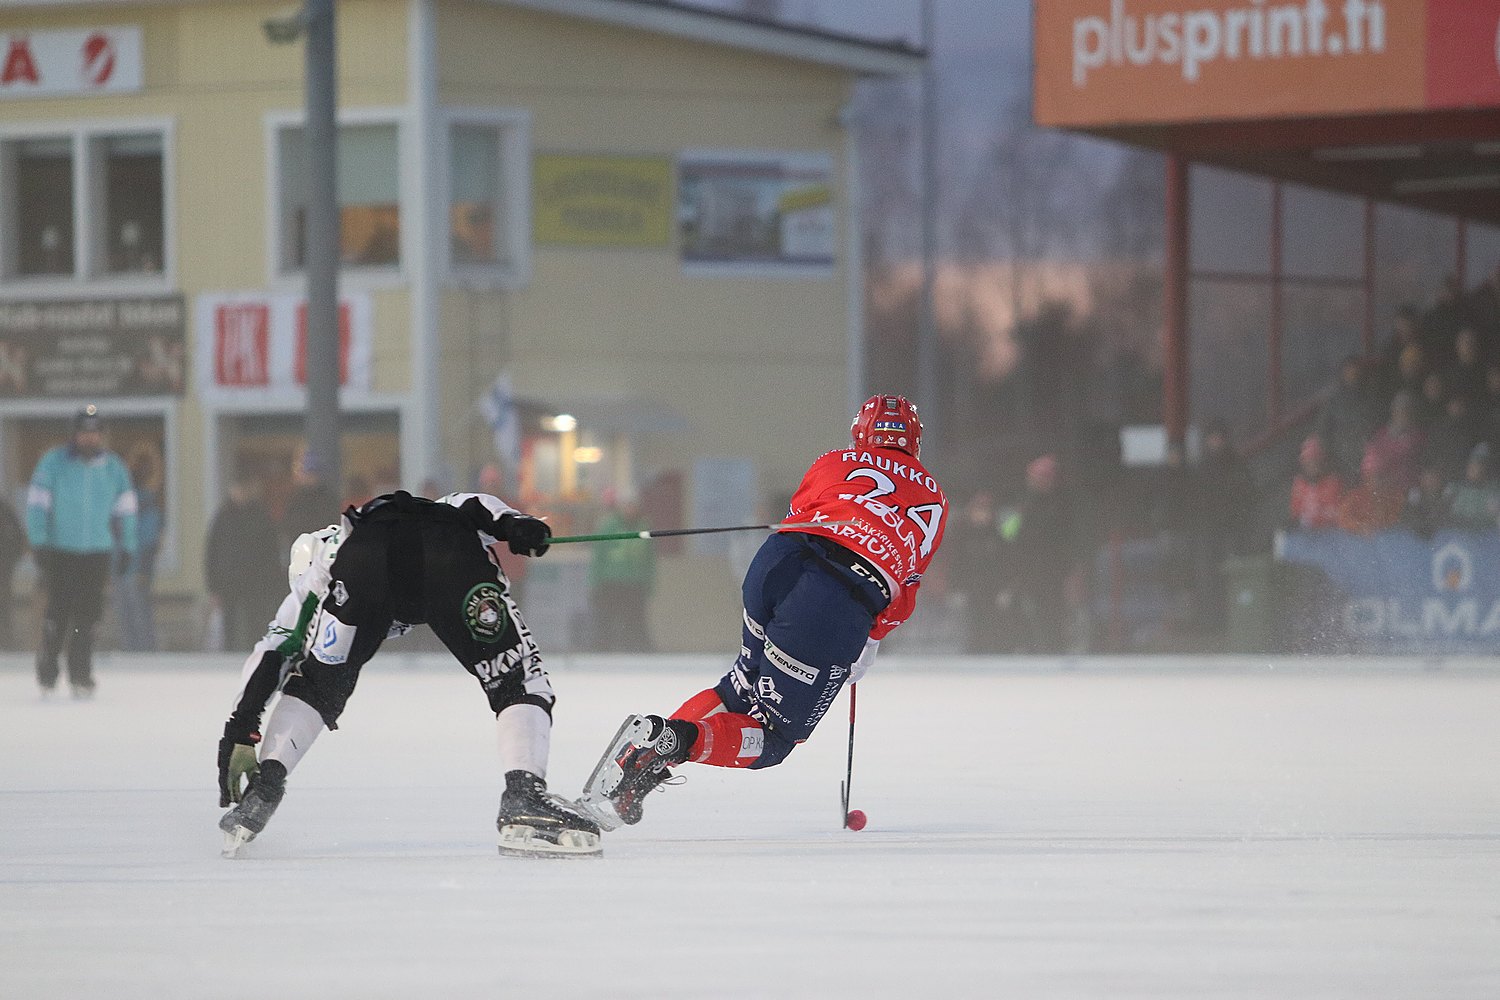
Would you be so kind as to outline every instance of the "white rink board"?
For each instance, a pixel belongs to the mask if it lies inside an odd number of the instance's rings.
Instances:
[[[238,680],[232,656],[189,670],[105,659],[94,703],[38,702],[29,672],[14,660],[0,670],[0,998],[141,998],[798,997],[1487,998],[1500,994],[1500,671],[1394,669],[1345,659],[1328,669],[1206,671],[922,669],[910,661],[861,685],[853,802],[871,816],[864,833],[839,830],[838,785],[844,770],[848,702],[841,698],[818,733],[782,767],[757,774],[688,768],[689,783],[652,796],[643,825],[608,836],[602,861],[540,862],[497,858],[493,844],[499,786],[493,725],[476,684],[459,669],[405,669],[394,656],[370,665],[337,733],[325,734],[293,778],[282,812],[236,862],[219,859],[214,746]],[[677,660],[653,673],[627,658],[560,661],[552,786],[572,793],[627,710],[666,710],[714,679],[722,659]]]

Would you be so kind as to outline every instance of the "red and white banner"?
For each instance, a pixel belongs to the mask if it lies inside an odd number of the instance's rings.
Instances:
[[[197,297],[195,315],[197,374],[203,397],[240,398],[249,393],[299,389],[306,383],[306,301],[301,296],[254,293],[210,293]],[[371,383],[373,326],[373,306],[367,295],[341,296],[339,308],[339,324],[341,385],[348,390],[368,391]]]
[[[142,30],[134,25],[91,29],[0,33],[0,99],[24,97],[50,97],[85,94],[135,92],[143,86]]]

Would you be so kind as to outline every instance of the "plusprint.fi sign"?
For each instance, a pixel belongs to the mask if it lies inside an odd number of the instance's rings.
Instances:
[[[1083,89],[1091,72],[1105,67],[1179,65],[1183,80],[1196,83],[1204,66],[1220,60],[1306,58],[1384,52],[1386,44],[1386,16],[1383,0],[1304,0],[1300,3],[1271,4],[1256,0],[1245,6],[1221,10],[1204,9],[1140,14],[1128,13],[1125,0],[1111,0],[1108,16],[1077,17],[1073,24],[1073,83]]]

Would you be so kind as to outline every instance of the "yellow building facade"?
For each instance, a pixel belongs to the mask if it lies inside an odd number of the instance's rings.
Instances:
[[[861,390],[860,283],[850,139],[841,114],[859,76],[913,73],[921,57],[905,49],[636,0],[342,0],[337,6],[344,498],[401,486],[416,492],[487,487],[569,529],[587,530],[609,501],[639,499],[658,528],[774,517],[808,460],[839,441]],[[231,480],[248,470],[265,481],[275,508],[302,453],[303,46],[271,43],[263,23],[289,14],[282,4],[178,1],[153,3],[17,3],[0,8],[0,441],[0,477],[18,506],[35,457],[62,438],[78,405],[96,401],[110,421],[111,445],[149,477],[156,457],[167,522],[156,591],[190,608],[201,590],[203,535]],[[734,632],[736,549],[708,543],[664,551],[652,613],[663,649],[711,649]],[[529,572],[527,612],[565,648],[586,645],[585,548],[561,546]]]

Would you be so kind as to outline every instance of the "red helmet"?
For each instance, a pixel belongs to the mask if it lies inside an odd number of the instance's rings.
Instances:
[[[915,406],[905,396],[889,395],[875,395],[865,402],[856,415],[851,428],[852,441],[858,445],[893,448],[903,451],[914,457],[919,457],[922,425]]]

